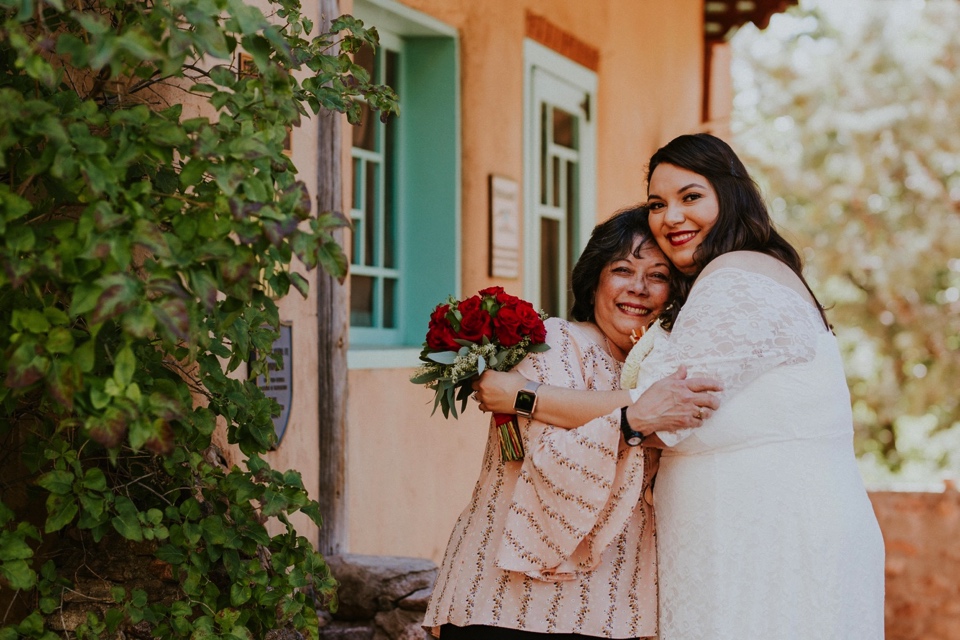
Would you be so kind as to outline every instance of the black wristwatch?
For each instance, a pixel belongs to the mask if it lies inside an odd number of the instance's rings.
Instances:
[[[535,409],[538,397],[536,391],[541,386],[541,382],[531,381],[526,384],[524,388],[517,392],[514,407],[517,415],[528,418],[532,417]]]
[[[634,430],[630,425],[627,418],[627,414],[628,406],[621,407],[621,414],[620,427],[627,445],[632,446],[637,446],[642,443],[646,436],[641,432]]]

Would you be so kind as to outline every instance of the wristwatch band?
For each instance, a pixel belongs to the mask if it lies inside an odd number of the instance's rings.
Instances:
[[[627,445],[632,446],[637,446],[641,444],[645,438],[645,435],[641,432],[634,430],[630,425],[627,418],[627,414],[628,406],[621,407],[620,427]]]

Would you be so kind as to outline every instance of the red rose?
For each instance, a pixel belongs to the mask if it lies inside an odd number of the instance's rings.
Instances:
[[[520,319],[520,324],[523,335],[530,335],[532,344],[544,343],[546,339],[546,330],[542,320],[539,314],[529,302],[520,300],[517,305],[516,312]]]
[[[498,305],[510,304],[511,305],[519,301],[519,298],[506,293],[502,287],[498,286],[489,287],[480,291],[478,295],[485,296],[489,296],[494,298]]]
[[[512,347],[521,341],[522,337],[522,319],[518,314],[515,306],[503,306],[494,318],[494,325],[497,341],[504,347]]]
[[[483,337],[491,338],[493,334],[493,320],[488,311],[482,309],[482,299],[478,294],[459,303],[458,310],[461,314],[460,329],[458,336],[461,339],[476,343],[481,343]]]
[[[443,304],[438,306],[431,315],[429,326],[426,338],[427,346],[431,349],[438,351],[458,350],[461,346],[454,341],[455,335],[452,327],[446,316],[450,309],[450,304]]]

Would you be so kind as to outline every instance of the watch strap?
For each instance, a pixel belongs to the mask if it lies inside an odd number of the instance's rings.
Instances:
[[[623,406],[620,411],[620,427],[626,444],[630,446],[637,446],[641,444],[646,437],[642,432],[634,430],[630,425],[627,416],[628,406]]]

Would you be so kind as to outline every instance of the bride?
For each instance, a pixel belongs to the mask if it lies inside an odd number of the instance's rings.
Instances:
[[[656,508],[661,640],[876,640],[883,637],[884,551],[880,530],[857,469],[853,449],[850,401],[838,348],[821,307],[803,278],[798,253],[776,232],[757,188],[728,144],[706,133],[675,138],[652,157],[647,174],[650,230],[668,259],[695,281],[668,337],[659,340],[642,364],[632,398],[683,364],[692,374],[714,376],[724,383],[720,408],[697,430],[653,434],[650,425],[634,425],[650,445],[664,447],[654,493]],[[613,402],[627,403],[624,392],[572,392],[543,394],[539,411],[572,424],[583,422],[584,414],[606,413]],[[514,374],[486,374],[476,385],[484,409],[503,412],[521,380]]]

